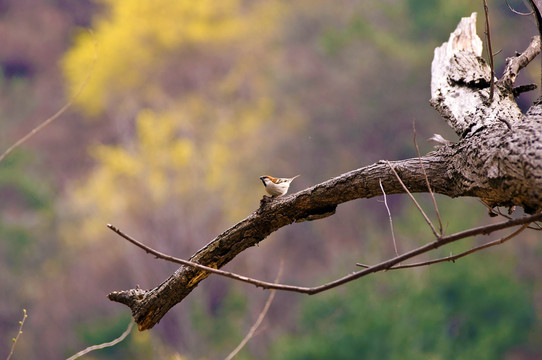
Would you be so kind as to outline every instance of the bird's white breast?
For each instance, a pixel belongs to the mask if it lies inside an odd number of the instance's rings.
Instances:
[[[274,196],[278,196],[282,195],[286,193],[289,187],[290,183],[288,182],[284,182],[277,184],[274,183],[270,181],[268,181],[266,185],[266,190],[270,195]]]

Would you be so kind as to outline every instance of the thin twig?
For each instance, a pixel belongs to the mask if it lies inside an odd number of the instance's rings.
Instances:
[[[398,255],[398,251],[396,243],[395,235],[394,234],[394,230],[391,213],[387,203],[387,197],[383,187],[382,182],[383,181],[379,180],[379,184],[383,194],[384,202],[386,208],[388,213],[390,226],[392,238],[395,254],[397,257]]]
[[[509,9],[514,13],[518,15],[525,16],[529,16],[534,14],[534,10],[533,10],[529,13],[523,13],[516,10],[512,8],[508,1],[509,0],[505,0],[506,3]]]
[[[409,196],[416,206],[430,227],[433,233],[437,239],[441,238],[441,235],[437,233],[437,232],[433,224],[419,204],[411,193],[401,179],[398,174],[389,161],[385,161],[390,168],[405,191]]]
[[[416,138],[416,130],[414,120],[413,121],[413,125],[414,143],[418,157],[420,166],[422,168],[423,172],[426,182],[428,190],[432,199],[435,210],[439,224],[439,234],[443,236],[443,227],[439,210],[436,201],[434,194],[431,188],[429,180],[424,166],[423,165],[419,149]]]
[[[542,40],[542,16],[536,4],[533,0],[528,0],[530,5],[534,12],[537,24],[537,28],[540,36]],[[541,73],[541,90],[542,92],[542,70]],[[541,69],[542,67],[542,56],[541,58]]]
[[[499,208],[492,208],[483,201],[479,199],[478,200],[483,206],[487,208],[490,213],[495,214],[492,216],[497,216],[497,215],[505,218],[509,220],[513,219],[513,217],[509,215],[502,213]],[[542,226],[536,222],[533,222],[534,225],[530,225],[529,224],[528,229],[536,231],[542,231]]]
[[[123,232],[119,229],[109,223],[107,227],[136,246],[142,249],[146,252],[153,255],[157,258],[171,262],[187,266],[192,267],[222,276],[252,284],[259,287],[268,288],[276,288],[274,287],[266,287],[270,284],[273,285],[272,283],[264,282],[244,276],[210,267],[197,263],[167,255],[153,249],[145,245]]]
[[[133,327],[134,323],[134,321],[130,321],[130,322],[126,330],[119,337],[114,340],[110,342],[104,343],[97,345],[91,346],[79,352],[67,359],[68,360],[73,360],[78,358],[92,351],[114,346],[124,340],[130,333]]]
[[[494,246],[499,245],[515,237],[525,230],[525,229],[529,228],[529,224],[525,224],[511,234],[503,238],[492,241],[480,246],[468,250],[456,255],[451,255],[446,257],[423,262],[414,263],[410,264],[406,264],[392,267],[388,270],[396,270],[417,267],[426,266],[442,262],[449,261],[456,262],[454,261],[458,259],[478,251]],[[367,268],[371,266],[364,264],[355,264],[360,267]]]
[[[234,358],[237,354],[246,344],[254,335],[256,331],[261,324],[266,315],[275,296],[276,290],[271,290],[267,300],[255,323],[253,325],[247,334],[240,343],[224,360],[230,360]],[[281,262],[277,276],[274,283],[279,283],[283,268],[283,260]]]
[[[94,58],[86,77],[81,85],[77,91],[63,107],[54,114],[17,141],[4,152],[0,156],[0,162],[8,155],[19,146],[24,143],[51,123],[57,119],[70,108],[82,92],[91,76],[95,66],[97,58],[97,43],[91,30],[88,30],[91,35],[94,42]]]
[[[486,23],[486,28],[485,33],[487,38],[488,52],[489,59],[491,72],[490,82],[490,86],[489,103],[491,103],[493,99],[494,93],[494,80],[495,76],[494,71],[494,61],[491,41],[490,26],[487,1],[483,0],[485,17]]]
[[[441,237],[434,241],[403,254],[387,260],[360,271],[355,272],[333,281],[316,287],[304,287],[266,282],[227,272],[163,254],[141,243],[127,235],[112,225],[108,224],[110,229],[125,239],[147,252],[159,258],[172,262],[201,269],[213,273],[251,284],[267,289],[274,289],[313,295],[339,286],[367,275],[392,268],[395,265],[404,261],[452,242],[472,236],[490,233],[519,225],[528,224],[532,222],[542,220],[542,213],[498,223],[473,228],[450,235]]]
[[[19,330],[15,338],[12,339],[12,344],[10,352],[7,357],[6,360],[10,360],[10,359],[13,354],[15,350],[15,348],[21,334],[22,334],[22,330],[26,319],[28,316],[26,310],[27,309],[23,309],[23,318],[20,322],[19,320]]]

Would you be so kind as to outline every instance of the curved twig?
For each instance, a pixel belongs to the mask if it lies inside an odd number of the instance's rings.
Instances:
[[[420,205],[403,182],[398,174],[389,161],[386,162],[394,174],[406,193],[407,193],[416,206],[431,229],[433,233],[437,239],[441,238],[441,234],[438,233],[433,224]],[[425,168],[424,168],[420,157],[420,164],[426,177]]]
[[[271,291],[267,300],[255,323],[254,323],[247,334],[240,343],[224,360],[230,360],[234,358],[238,353],[254,335],[258,327],[260,326],[268,311],[276,293],[276,290],[271,290]],[[283,267],[283,261],[282,261],[276,278],[275,283],[279,282],[282,273]]]
[[[130,333],[133,327],[134,323],[134,321],[130,321],[130,322],[126,330],[117,338],[109,342],[91,346],[75,354],[66,360],[74,360],[90,352],[97,350],[103,349],[109,347],[111,347],[119,343],[125,339]]]
[[[518,15],[523,16],[529,16],[534,14],[534,10],[533,9],[530,13],[526,13],[520,12],[512,8],[508,1],[509,0],[505,0],[507,7],[508,5],[509,10]]]
[[[488,53],[489,61],[491,72],[490,82],[489,103],[491,103],[493,99],[494,93],[495,80],[494,63],[494,58],[492,48],[489,17],[488,9],[487,0],[483,0],[485,17],[486,24],[486,28],[485,32],[487,39]]]
[[[539,9],[538,8],[536,3],[532,0],[528,0],[532,8],[535,15],[536,20],[537,24],[537,28],[540,36],[542,39],[542,16]],[[542,85],[542,70],[541,73],[541,79],[540,77],[541,83],[541,87]],[[542,57],[541,59],[541,69],[542,67]]]
[[[383,186],[381,181],[379,181],[379,184],[383,194],[384,203],[387,211],[390,225],[390,227],[392,238],[394,249],[395,255],[398,256],[398,250],[394,231],[393,222],[390,209],[389,208],[387,201],[387,197]]]
[[[19,330],[15,338],[12,339],[12,344],[10,352],[7,357],[6,360],[10,360],[13,354],[14,354],[15,348],[21,334],[22,334],[22,330],[25,322],[28,316],[27,313],[26,309],[23,309],[23,317],[21,321],[19,321]]]
[[[51,123],[57,119],[65,112],[70,108],[82,92],[91,76],[95,66],[98,55],[97,50],[97,43],[91,30],[88,30],[92,37],[94,44],[94,58],[86,77],[81,85],[77,91],[69,100],[63,107],[54,114],[17,141],[4,152],[0,156],[0,162],[15,149],[24,143]]]
[[[427,186],[428,191],[431,197],[436,214],[438,222],[439,222],[439,234],[443,236],[443,227],[441,218],[437,203],[432,189],[424,166],[421,160],[421,156],[419,148],[417,143],[416,136],[416,132],[415,123],[413,120],[413,139],[417,154],[419,160],[420,167],[422,168]]]

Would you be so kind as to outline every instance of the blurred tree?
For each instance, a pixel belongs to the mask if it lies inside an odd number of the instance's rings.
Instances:
[[[463,0],[451,2],[443,0],[438,0],[428,3],[422,0],[406,0],[406,7],[408,14],[412,19],[409,36],[412,40],[419,43],[428,42],[434,43],[434,38],[446,38],[450,31],[454,27],[461,17],[465,16],[465,9],[471,6],[476,6],[482,10],[482,2],[474,4],[468,0]]]
[[[202,344],[201,348],[191,354],[192,357],[211,358],[219,358],[232,350],[232,345],[245,335],[240,330],[244,328],[245,323],[244,318],[248,309],[246,295],[234,287],[232,287],[219,303],[215,304],[211,309],[205,307],[200,303],[195,303],[191,310],[191,320],[193,324],[193,330],[198,333]]]
[[[58,243],[54,237],[56,216],[54,209],[53,189],[47,178],[36,175],[43,171],[36,156],[30,152],[16,151],[3,161],[0,167],[0,271],[2,275],[0,279],[0,286],[3,290],[3,294],[0,309],[0,339],[5,340],[4,344],[11,338],[16,325],[20,319],[20,312],[23,308],[27,308],[29,313],[33,313],[34,305],[40,295],[36,290],[44,279],[43,270],[49,258],[58,252]],[[25,341],[20,341],[17,345],[20,353],[27,354],[30,350]],[[31,343],[34,338],[31,331],[26,339]],[[6,345],[5,352],[10,349]]]
[[[168,88],[167,83],[171,76],[184,76],[190,83],[180,89],[183,96],[196,89],[205,93],[213,93],[217,78],[227,75],[230,68],[236,66],[232,61],[232,51],[240,50],[239,45],[248,40],[254,45],[257,37],[264,42],[274,28],[280,7],[278,1],[244,3],[238,0],[225,0],[218,4],[211,0],[200,1],[196,4],[186,0],[173,3],[161,0],[152,2],[114,1],[105,0],[109,14],[96,20],[94,25],[96,41],[99,45],[100,61],[83,94],[77,101],[88,114],[99,115],[105,111],[123,114],[123,108],[129,116],[146,104],[156,104],[171,95],[176,95],[172,88]],[[69,86],[75,90],[84,78],[94,53],[92,40],[86,33],[80,33],[75,40],[75,45],[66,55],[63,65]],[[215,57],[215,67],[204,69],[198,65],[202,59],[193,57],[197,55]],[[205,62],[206,67],[214,63],[208,57]],[[235,55],[234,62],[243,60]],[[189,74],[196,75],[196,78],[188,79]]]
[[[453,264],[439,264],[424,271],[396,272],[348,285],[344,292],[329,294],[305,302],[301,309],[300,323],[294,335],[285,336],[273,346],[272,358],[291,359],[418,359],[422,358],[441,359],[491,359],[502,358],[514,345],[525,342],[534,321],[532,304],[529,299],[529,295],[513,276],[510,264],[496,263],[485,258],[469,259]]]

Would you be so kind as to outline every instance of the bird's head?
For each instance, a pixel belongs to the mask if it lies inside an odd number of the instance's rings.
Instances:
[[[271,183],[276,183],[276,179],[268,175],[265,175],[260,177],[260,179],[263,183],[265,187],[266,186]]]

